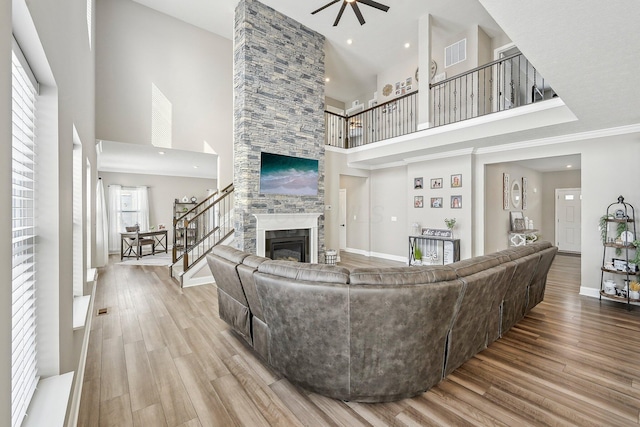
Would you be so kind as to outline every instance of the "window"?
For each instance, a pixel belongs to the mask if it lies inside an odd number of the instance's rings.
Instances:
[[[37,186],[35,169],[36,161],[36,114],[37,84],[15,41],[12,56],[12,417],[12,426],[19,426],[22,422],[38,381],[36,345],[36,312],[35,289],[36,259],[35,255],[36,235],[35,215]]]
[[[119,185],[109,185],[109,248],[110,252],[116,252],[120,251],[120,233],[125,231],[125,227],[138,225],[141,231],[148,230],[149,224],[149,214],[148,191],[148,187],[123,187]]]

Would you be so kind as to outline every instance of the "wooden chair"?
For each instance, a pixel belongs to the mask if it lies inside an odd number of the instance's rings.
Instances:
[[[151,254],[155,254],[155,245],[156,241],[153,237],[149,238],[139,237],[139,227],[137,224],[136,226],[126,227],[126,231],[131,233],[134,232],[136,233],[135,237],[131,237],[129,242],[129,246],[123,257],[131,257],[135,251],[136,260],[143,256],[142,251],[142,247],[146,245],[152,245],[152,250]]]

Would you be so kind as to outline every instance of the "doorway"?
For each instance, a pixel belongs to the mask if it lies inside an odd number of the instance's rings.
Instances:
[[[338,220],[339,228],[339,247],[340,251],[346,250],[347,244],[347,193],[347,189],[340,189],[339,192]]]
[[[555,190],[555,198],[556,202],[555,209],[555,239],[558,250],[562,252],[577,253],[581,253],[581,203],[582,197],[580,188],[560,188]]]

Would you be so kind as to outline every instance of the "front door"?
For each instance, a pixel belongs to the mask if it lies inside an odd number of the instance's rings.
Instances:
[[[556,241],[559,251],[581,253],[581,188],[574,188],[572,189],[556,189]]]

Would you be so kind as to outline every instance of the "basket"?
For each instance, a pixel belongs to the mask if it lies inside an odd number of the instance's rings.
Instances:
[[[335,265],[337,261],[337,251],[335,250],[330,249],[326,251],[325,256],[325,264]]]

